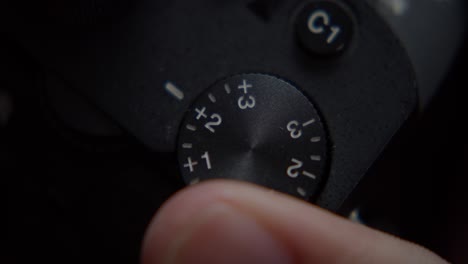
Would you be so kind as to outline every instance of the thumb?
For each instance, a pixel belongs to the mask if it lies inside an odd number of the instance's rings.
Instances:
[[[142,250],[142,260],[143,264],[170,263],[292,263],[446,263],[444,260],[427,250],[416,245],[354,223],[300,200],[259,187],[250,184],[223,180],[217,180],[196,185],[179,192],[160,209],[147,231]]]

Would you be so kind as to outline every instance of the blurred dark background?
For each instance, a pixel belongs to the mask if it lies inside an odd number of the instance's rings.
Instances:
[[[0,42],[0,178],[6,188],[6,223],[5,230],[7,247],[6,256],[1,257],[3,263],[29,263],[38,261],[50,263],[134,263],[138,262],[140,242],[147,224],[161,203],[182,185],[174,174],[177,169],[174,157],[170,154],[150,153],[133,138],[123,133],[110,136],[78,133],[61,119],[51,107],[45,86],[46,77],[43,70],[13,41],[7,36],[1,36]]]

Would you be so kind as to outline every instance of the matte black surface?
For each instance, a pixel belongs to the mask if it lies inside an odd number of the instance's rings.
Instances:
[[[313,105],[302,93],[289,83],[275,77],[261,74],[241,74],[218,82],[199,97],[188,112],[180,128],[178,147],[179,168],[187,184],[196,183],[202,180],[213,178],[225,178],[243,180],[255,183],[305,199],[308,199],[318,191],[323,178],[327,162],[327,137],[319,116]]]
[[[65,1],[55,0],[49,0],[31,1],[27,3],[23,1],[5,0],[6,10],[11,13],[6,15],[15,14],[15,20],[10,20],[7,28],[11,28],[18,20],[43,26],[58,28],[67,32],[77,31],[104,23],[111,23],[128,12],[131,8],[138,0],[134,1],[128,0],[69,0]]]
[[[368,0],[385,19],[389,23],[395,34],[400,40],[405,48],[413,64],[419,85],[418,87],[419,95],[419,103],[421,110],[425,110],[440,88],[441,83],[451,68],[453,61],[458,58],[467,29],[467,11],[468,5],[466,0],[450,0],[452,1],[430,0],[393,1],[387,0]]]
[[[254,14],[248,6],[249,1],[227,1],[222,3],[209,0],[198,1],[140,1],[128,14],[112,25],[102,25],[90,31],[70,32],[37,24],[17,23],[16,36],[43,66],[56,72],[72,87],[88,98],[102,111],[153,151],[170,153],[175,151],[178,128],[186,111],[198,95],[215,81],[240,72],[263,72],[280,76],[295,83],[309,97],[319,104],[323,119],[328,126],[332,149],[330,156],[330,176],[317,201],[319,205],[332,210],[336,210],[416,106],[416,85],[411,64],[399,41],[385,23],[365,1],[348,1],[349,5],[356,17],[359,30],[351,46],[338,58],[326,61],[312,57],[298,45],[294,26],[297,14],[302,10],[304,1],[284,1],[267,22]],[[169,81],[183,91],[184,97],[180,101],[166,91],[165,85]]]

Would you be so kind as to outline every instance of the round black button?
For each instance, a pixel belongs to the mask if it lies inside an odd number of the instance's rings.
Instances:
[[[231,77],[217,83],[198,98],[186,115],[181,127],[178,142],[178,159],[181,173],[187,184],[193,184],[205,179],[216,178],[227,178],[248,181],[306,199],[315,194],[324,175],[327,159],[327,138],[320,117],[311,102],[297,89],[287,82],[272,76],[260,74],[243,74]]]
[[[325,0],[320,1],[312,1],[304,6],[298,16],[296,22],[296,32],[301,43],[307,50],[317,55],[332,55],[340,53],[348,47],[352,39],[354,28],[353,17],[351,11],[339,1]]]

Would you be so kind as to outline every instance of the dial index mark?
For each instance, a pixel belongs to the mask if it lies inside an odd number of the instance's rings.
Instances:
[[[313,174],[306,171],[304,171],[301,173],[305,176],[315,180],[316,179],[316,175]]]
[[[313,139],[312,137],[310,141],[313,143],[316,143],[321,141],[321,137],[313,137]]]
[[[196,184],[200,182],[200,178],[196,178],[192,180],[191,180],[189,184],[192,185]]]
[[[193,125],[189,124],[188,125],[187,123],[186,128],[191,131],[196,131],[197,129],[197,127]]]
[[[167,81],[164,85],[165,89],[167,92],[178,100],[180,101],[184,99],[184,94],[176,85],[169,81]]]
[[[216,103],[216,99],[214,95],[210,93],[208,95],[209,99],[212,103]]]
[[[298,186],[297,191],[302,197],[306,197],[307,193],[306,192],[303,188],[299,187]]]
[[[194,146],[190,143],[184,143],[182,146],[182,148],[186,149],[190,149]]]
[[[312,161],[321,161],[321,156],[317,155],[311,155],[310,158]]]
[[[227,94],[230,94],[231,93],[231,89],[228,84],[225,84],[224,87]]]
[[[303,122],[303,127],[306,127],[314,123],[315,123],[315,119],[312,119],[308,121],[304,123]]]

